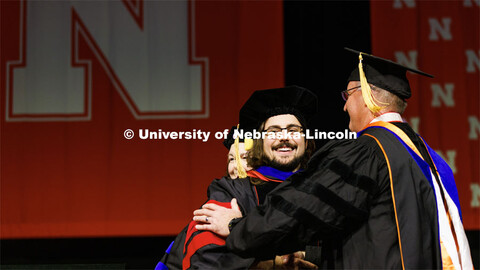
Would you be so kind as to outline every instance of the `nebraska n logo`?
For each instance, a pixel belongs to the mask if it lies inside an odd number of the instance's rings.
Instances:
[[[20,0],[19,4],[19,53],[17,59],[6,63],[6,121],[75,121],[90,120],[92,116],[92,91],[102,91],[101,86],[92,87],[95,75],[92,65],[92,58],[82,57],[79,51],[86,46],[98,61],[112,84],[136,119],[193,118],[207,118],[209,113],[208,58],[195,57],[195,1],[152,1],[134,0],[112,1],[32,1]]]

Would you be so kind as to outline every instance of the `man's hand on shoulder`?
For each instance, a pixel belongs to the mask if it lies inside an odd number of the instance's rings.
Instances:
[[[231,202],[231,209],[214,204],[211,203],[203,205],[201,209],[194,211],[194,215],[193,220],[200,223],[194,227],[198,230],[208,230],[213,232],[223,237],[227,237],[230,233],[228,225],[232,219],[242,217],[242,214],[235,198],[233,198]]]

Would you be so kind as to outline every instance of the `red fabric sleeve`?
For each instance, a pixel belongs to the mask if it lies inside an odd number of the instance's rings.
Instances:
[[[189,268],[191,264],[191,258],[194,253],[198,250],[203,247],[210,244],[221,245],[225,245],[225,239],[212,232],[208,231],[204,231],[197,234],[190,240],[193,234],[198,231],[194,226],[201,223],[195,221],[191,221],[188,228],[183,252],[185,255],[183,261],[182,266],[184,270]],[[231,209],[231,205],[230,202],[221,202],[210,200],[205,203],[213,203],[218,205],[224,207]]]

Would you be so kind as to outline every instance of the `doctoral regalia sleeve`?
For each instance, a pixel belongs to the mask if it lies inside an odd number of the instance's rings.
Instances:
[[[254,258],[242,258],[226,249],[225,243],[225,239],[209,231],[199,231],[194,228],[197,222],[191,221],[188,228],[184,250],[183,269],[246,269],[254,262]],[[251,187],[248,179],[233,179],[221,178],[223,179],[214,180],[209,187],[207,194],[209,199],[206,203],[213,203],[230,208],[230,202],[232,198],[236,198],[243,215],[256,206]]]
[[[235,225],[226,242],[228,248],[239,255],[246,257],[255,256],[260,259],[270,258],[276,254],[286,254],[296,251],[315,239],[326,239],[339,236],[360,225],[367,219],[369,212],[369,203],[380,187],[375,181],[381,161],[376,150],[372,148],[369,139],[360,137],[356,140],[339,141],[329,142],[312,157],[306,170],[296,174],[280,185],[268,195],[265,203],[253,210]]]
[[[188,225],[182,229],[182,230],[176,237],[167,249],[164,255],[160,261],[155,268],[155,270],[178,270],[182,269],[183,251]]]

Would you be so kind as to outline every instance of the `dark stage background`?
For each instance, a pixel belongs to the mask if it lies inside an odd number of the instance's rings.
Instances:
[[[334,118],[330,116],[332,111],[337,111],[344,106],[338,91],[346,87],[346,79],[353,66],[357,64],[357,59],[344,52],[343,47],[349,47],[370,53],[371,49],[369,2],[347,2],[341,1],[305,2],[284,2],[285,85],[296,84],[315,91],[321,99],[327,100],[313,123],[325,130],[343,131],[348,124],[347,113]],[[10,239],[1,241],[1,269],[65,269],[69,268],[88,269],[153,269],[175,236],[165,236],[163,237],[131,237],[87,238],[35,239]],[[475,266],[479,268],[479,231],[467,231]]]

